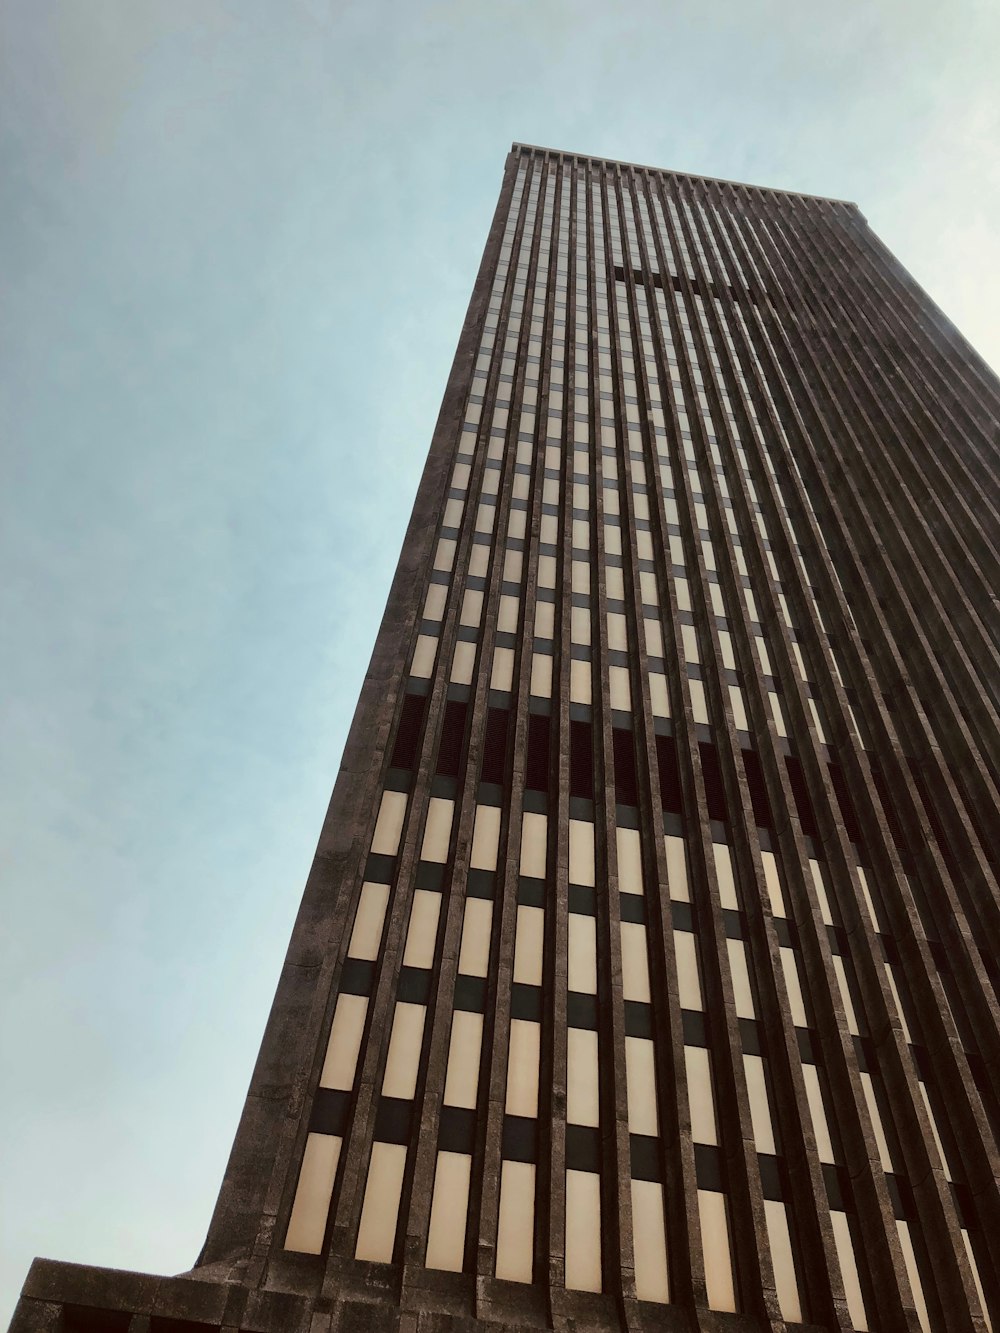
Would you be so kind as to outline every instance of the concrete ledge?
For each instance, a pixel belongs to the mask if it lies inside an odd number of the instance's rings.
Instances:
[[[476,1333],[530,1333],[541,1328],[569,1333],[688,1333],[770,1333],[767,1323],[754,1318],[674,1305],[652,1305],[638,1301],[625,1317],[610,1297],[563,1291],[557,1309],[547,1310],[539,1289],[493,1280],[480,1285],[478,1318],[473,1310],[475,1284],[467,1276],[414,1268],[398,1299],[393,1299],[393,1282],[377,1281],[378,1273],[370,1271],[366,1283],[358,1270],[332,1296],[257,1289],[208,1277],[151,1275],[36,1258],[31,1267],[9,1333]],[[787,1325],[788,1332],[822,1333],[805,1325]],[[366,1270],[384,1270],[386,1278],[394,1271],[387,1265],[363,1265]]]

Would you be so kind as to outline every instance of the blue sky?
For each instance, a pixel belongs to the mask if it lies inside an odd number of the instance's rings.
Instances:
[[[0,1317],[4,1321],[33,1254],[169,1273],[190,1267],[202,1242],[389,581],[497,193],[505,154],[514,139],[857,200],[876,230],[994,366],[1000,364],[1000,100],[1000,8],[973,0],[745,3],[322,3],[318,0],[10,0],[0,10],[0,242],[5,277],[0,322],[0,868],[3,882]]]

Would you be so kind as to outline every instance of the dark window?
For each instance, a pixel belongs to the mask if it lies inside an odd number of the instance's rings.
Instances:
[[[437,765],[437,774],[449,777],[458,777],[463,756],[467,706],[465,702],[450,700],[446,704]]]
[[[755,751],[743,749],[742,756],[748,788],[756,824],[760,827],[773,828],[774,824],[759,756]]]
[[[786,756],[785,763],[801,828],[807,836],[818,837],[818,828],[815,815],[800,761],[793,756]]]
[[[548,787],[550,740],[550,719],[547,715],[531,714],[528,719],[527,748],[525,771],[525,784],[528,789],[546,791]]]
[[[594,767],[592,733],[592,725],[586,721],[570,720],[570,797],[580,797],[592,801],[594,797]]]
[[[508,709],[490,707],[488,711],[485,731],[481,778],[483,782],[501,785],[505,785],[507,769],[507,752],[508,730],[510,713]]]
[[[716,747],[703,742],[699,747],[709,820],[727,821],[727,807],[724,787]]]
[[[391,767],[408,770],[415,766],[420,735],[426,709],[427,696],[406,693],[404,698],[394,746],[390,762]]]
[[[68,1333],[123,1333],[127,1333],[131,1319],[131,1314],[88,1307],[79,1307],[66,1305],[59,1326]]]
[[[932,799],[924,771],[930,766],[911,757],[907,762],[913,779],[922,800],[928,821],[941,850],[946,859],[951,859],[952,851],[947,832],[940,816],[937,803]]]
[[[838,764],[830,763],[828,766],[831,780],[841,813],[845,829],[852,842],[858,843],[862,842],[862,834],[855,807],[842,770]]]
[[[668,812],[682,814],[681,785],[675,739],[671,736],[656,735],[656,746],[662,809]]]
[[[617,803],[632,806],[638,806],[638,786],[633,736],[631,731],[620,728],[612,728],[615,784]]]

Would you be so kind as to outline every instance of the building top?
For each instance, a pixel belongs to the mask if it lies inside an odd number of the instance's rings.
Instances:
[[[821,203],[834,204],[858,210],[857,203],[845,199],[765,186],[722,178],[711,177],[633,162],[578,153],[514,141],[510,151],[515,154],[550,156],[579,163],[591,163],[603,166],[618,166],[662,176],[734,187],[770,194],[802,199],[811,199]]]

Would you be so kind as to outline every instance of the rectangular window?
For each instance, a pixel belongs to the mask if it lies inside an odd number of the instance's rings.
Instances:
[[[568,1289],[598,1292],[602,1290],[600,1176],[595,1173],[567,1169],[566,1182],[565,1282]]]
[[[348,951],[350,957],[371,961],[377,959],[380,946],[389,891],[389,885],[365,882],[362,887]]]
[[[665,1219],[662,1185],[656,1181],[633,1179],[631,1185],[636,1295],[640,1300],[664,1303],[670,1300]]]
[[[322,1253],[323,1243],[342,1142],[341,1137],[311,1132],[307,1137],[300,1173],[285,1240],[285,1249],[304,1253],[317,1254]]]
[[[505,1111],[509,1115],[535,1119],[538,1114],[538,1088],[541,1027],[539,1023],[520,1019],[511,1019],[510,1030]]]
[[[372,1147],[355,1255],[357,1259],[386,1263],[392,1262],[406,1156],[406,1146],[376,1141]]]
[[[596,921],[594,917],[571,912],[568,917],[568,988],[572,991],[588,994],[597,994],[596,935]]]
[[[622,993],[624,999],[648,1004],[651,1000],[649,981],[646,928],[642,923],[624,920],[621,923],[622,974]]]
[[[594,828],[593,824],[572,818],[569,822],[569,879],[571,883],[588,886],[595,886],[595,855]]]
[[[600,1122],[599,1111],[599,1083],[598,1032],[587,1028],[569,1027],[567,1031],[567,1121],[574,1124],[598,1127]]]
[[[413,1100],[418,1075],[426,1007],[420,1004],[398,1002],[395,1007],[382,1089],[383,1096],[407,1100]]]
[[[429,802],[421,853],[421,860],[439,863],[447,862],[454,807],[454,802],[443,798],[432,797]]]
[[[417,889],[413,895],[403,960],[404,966],[430,970],[434,962],[436,937],[441,900],[441,893]]]
[[[729,1235],[728,1209],[725,1195],[718,1192],[699,1189],[697,1193],[704,1255],[707,1291],[710,1308],[723,1311],[736,1312],[737,1308]]]
[[[435,1269],[458,1272],[463,1270],[466,1224],[472,1157],[466,1154],[440,1151],[438,1155],[433,1190],[426,1259],[426,1267]]]
[[[496,1267],[496,1277],[510,1281],[528,1283],[532,1282],[535,1209],[535,1164],[504,1159],[501,1168],[500,1196]]]
[[[467,898],[465,905],[464,920],[459,961],[459,972],[467,976],[487,977],[492,927],[493,900],[478,898]]]
[[[368,997],[343,993],[338,997],[322,1072],[319,1083],[320,1087],[349,1091],[353,1088],[357,1062],[363,1035],[368,1003]]]
[[[398,848],[401,831],[407,807],[407,797],[405,793],[390,791],[385,791],[382,797],[371,846],[371,853],[380,855],[395,856]]]
[[[477,1101],[484,1015],[480,1013],[457,1009],[453,1012],[444,1098],[444,1104],[472,1110],[476,1108]]]

